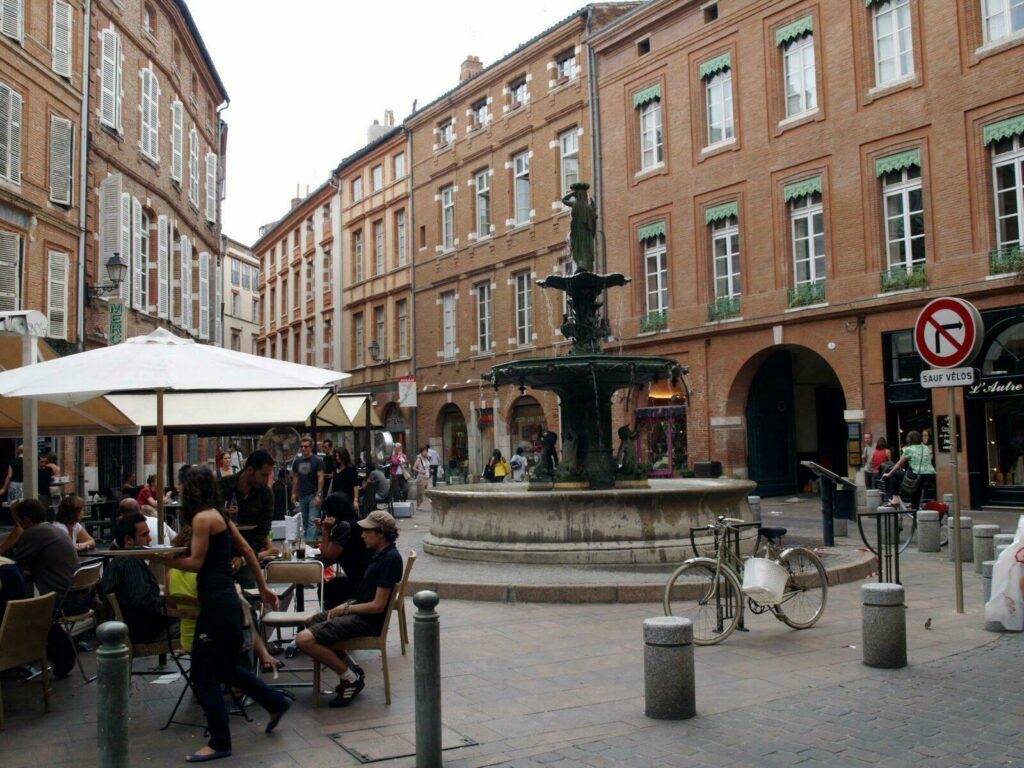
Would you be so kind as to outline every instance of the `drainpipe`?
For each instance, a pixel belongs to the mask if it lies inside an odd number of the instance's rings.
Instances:
[[[77,334],[79,350],[84,350],[85,328],[86,274],[87,217],[88,199],[89,94],[90,86],[91,0],[85,0],[84,7],[83,40],[83,76],[80,127],[79,133],[80,141],[80,171],[78,268]]]
[[[591,129],[592,159],[592,181],[593,201],[598,214],[597,245],[596,263],[597,271],[602,273],[607,270],[607,266],[602,208],[602,183],[603,167],[601,153],[599,99],[596,55],[592,47],[587,43],[589,106]],[[587,10],[586,31],[587,38],[592,33],[593,7],[589,6]]]
[[[417,377],[417,360],[416,335],[414,331],[416,327],[416,277],[415,264],[417,249],[417,232],[415,224],[414,203],[414,163],[412,137],[411,130],[404,128],[407,139],[407,145],[406,154],[408,158],[408,208],[409,212],[408,219],[407,246],[409,254],[410,284],[410,302],[408,338],[410,342],[411,361],[410,366],[411,376]],[[417,397],[417,405],[411,426],[412,444],[417,450],[421,444],[418,437],[418,422],[419,406]]]

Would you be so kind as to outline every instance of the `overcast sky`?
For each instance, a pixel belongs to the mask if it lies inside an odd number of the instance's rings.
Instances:
[[[275,221],[285,213],[299,183],[302,195],[320,185],[340,160],[366,144],[366,128],[387,109],[393,109],[397,123],[410,113],[414,98],[423,106],[457,84],[460,64],[468,53],[479,56],[485,67],[556,22],[584,6],[586,0],[519,0],[509,3],[486,0],[449,0],[445,3],[404,0],[372,2],[360,0],[186,0],[232,102],[223,115],[229,126],[226,196],[223,209],[223,233],[250,246],[257,238],[260,225]]]

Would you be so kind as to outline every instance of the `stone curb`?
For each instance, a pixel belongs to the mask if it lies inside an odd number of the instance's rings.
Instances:
[[[575,585],[555,584],[514,584],[418,580],[410,578],[407,591],[432,590],[442,599],[490,602],[525,603],[660,603],[668,577],[666,573],[660,581],[646,584],[579,584]],[[828,570],[828,584],[832,586],[862,580],[878,572],[877,559],[872,553],[856,551],[847,561]]]

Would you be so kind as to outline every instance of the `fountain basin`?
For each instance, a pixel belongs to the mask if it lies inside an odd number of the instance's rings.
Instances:
[[[719,515],[752,520],[752,514],[745,498],[757,487],[751,480],[716,479],[651,480],[649,488],[529,491],[525,484],[478,484],[427,490],[432,507],[430,533],[424,538],[424,550],[436,556],[477,561],[534,564],[651,564],[679,562],[693,556],[689,536],[690,527],[703,526]]]

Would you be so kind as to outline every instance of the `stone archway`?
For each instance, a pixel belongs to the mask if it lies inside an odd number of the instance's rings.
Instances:
[[[522,395],[514,400],[509,407],[507,419],[510,451],[514,453],[517,447],[523,447],[528,458],[532,459],[533,455],[539,448],[539,442],[542,431],[547,428],[547,418],[542,406],[537,399],[529,395]]]
[[[454,466],[457,470],[465,468],[468,457],[468,439],[466,419],[460,408],[452,403],[447,403],[440,409],[437,419],[437,432],[442,438],[440,451],[442,463],[447,473]]]

